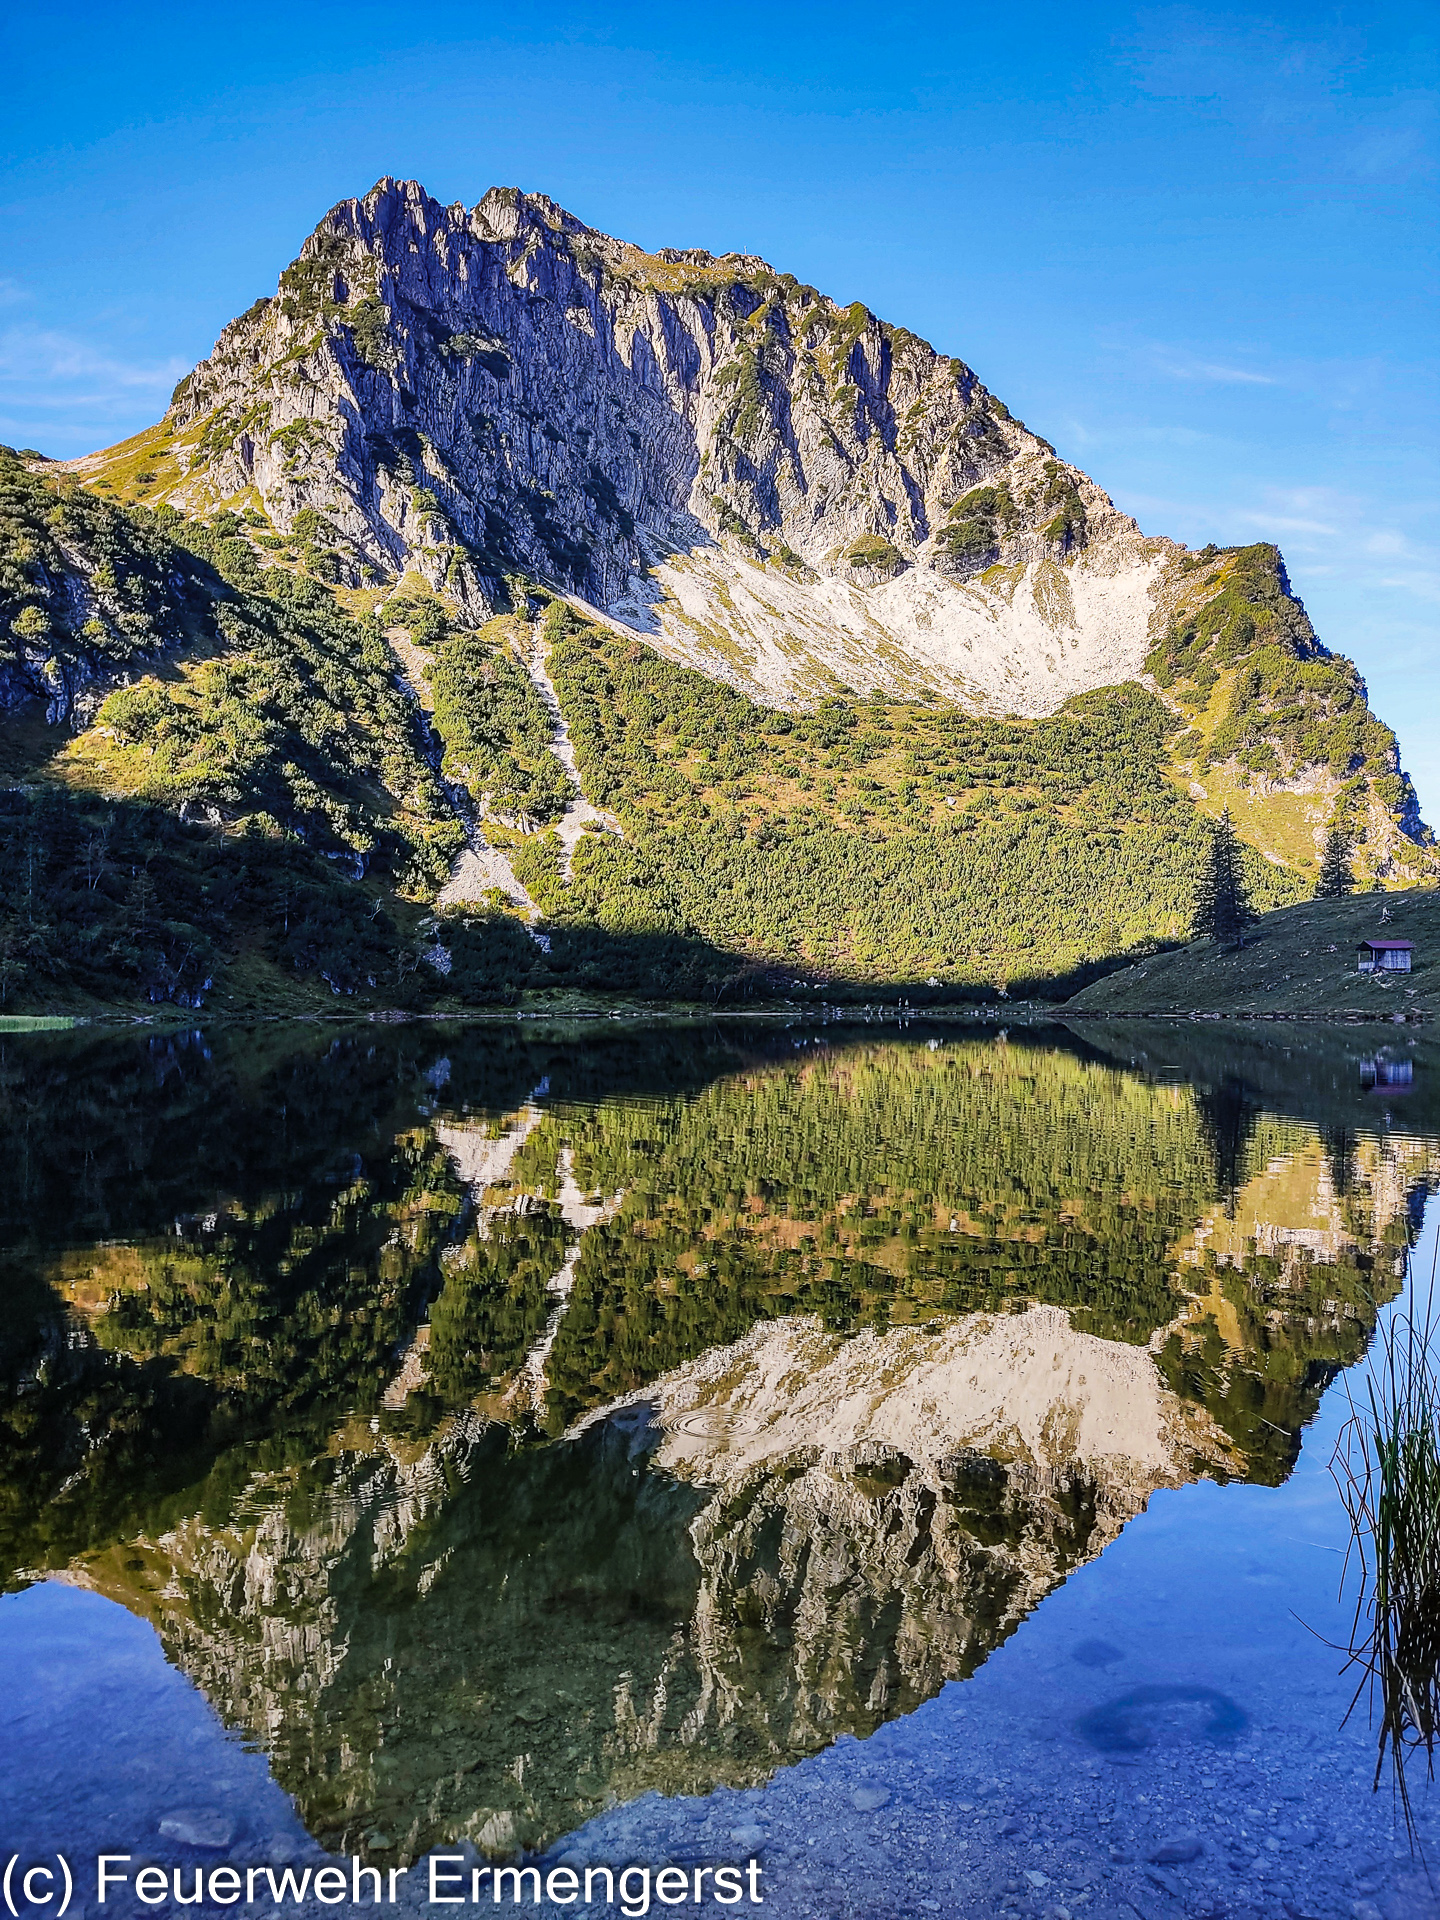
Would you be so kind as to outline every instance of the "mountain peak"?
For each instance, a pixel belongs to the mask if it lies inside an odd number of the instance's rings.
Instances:
[[[477,624],[537,583],[626,636],[776,708],[808,708],[840,693],[949,702],[981,714],[1041,717],[1075,697],[1139,679],[1163,694],[1181,735],[1175,775],[1207,806],[1219,761],[1241,784],[1316,780],[1339,794],[1361,764],[1333,731],[1365,695],[1349,662],[1330,660],[1324,687],[1290,686],[1290,668],[1327,659],[1272,547],[1191,553],[1136,526],[1092,479],[1014,417],[967,365],[855,302],[845,306],[753,255],[674,247],[650,251],[590,227],[543,194],[494,187],[472,207],[440,204],[417,181],[388,178],[328,211],[269,297],[231,323],[152,433],[83,465],[89,476],[205,517],[224,507],[245,515],[260,564],[298,564],[338,586],[381,598],[403,580],[444,597],[462,620]],[[1420,830],[1391,739],[1384,758],[1381,840]],[[1252,713],[1232,688],[1238,663],[1264,649],[1274,689]],[[1326,772],[1306,758],[1324,734]]]
[[[668,652],[779,705],[807,704],[843,688],[952,699],[992,711],[1049,712],[1072,694],[1141,670],[1172,545],[1145,539],[1096,484],[1010,415],[966,365],[855,303],[843,306],[754,255],[668,247],[653,253],[589,227],[545,195],[494,187],[473,208],[439,203],[417,182],[388,178],[327,212],[269,298],[239,317],[177,393],[166,421],[163,497],[193,513],[244,497],[283,536],[318,515],[337,582],[382,585],[413,572],[476,616],[505,602],[505,576],[528,573]]]

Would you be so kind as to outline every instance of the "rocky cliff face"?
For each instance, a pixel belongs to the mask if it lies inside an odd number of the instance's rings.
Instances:
[[[439,205],[415,183],[386,180],[328,213],[267,297],[230,324],[154,430],[72,466],[91,490],[209,520],[223,558],[304,572],[351,594],[351,610],[400,609],[439,593],[462,628],[548,589],[610,628],[773,706],[803,708],[844,692],[953,702],[978,714],[1042,717],[1076,695],[1145,678],[1175,719],[1169,774],[1205,813],[1232,808],[1243,835],[1281,867],[1313,867],[1332,824],[1365,849],[1363,876],[1395,887],[1433,880],[1436,864],[1392,733],[1372,716],[1356,669],[1321,646],[1272,546],[1190,552],[1140,531],[1093,482],[1013,417],[966,366],[856,304],[844,307],[753,256],[639,248],[590,229],[543,196],[493,189],[473,208]],[[28,616],[65,628],[63,609],[41,607],[31,578]],[[83,597],[90,576],[81,556],[70,570]]]
[[[180,385],[162,428],[122,451],[154,498],[197,512],[243,497],[284,538],[299,536],[343,581],[386,583],[412,569],[477,613],[503,597],[502,576],[522,570],[589,602],[673,655],[782,703],[837,690],[937,693],[1016,713],[1049,712],[1073,692],[1136,674],[1166,609],[1180,548],[1144,537],[1095,484],[1009,415],[967,367],[856,304],[845,308],[753,257],[667,249],[653,255],[590,229],[542,196],[495,189],[473,209],[440,206],[415,183],[387,180],[324,218],[277,289],[225,329],[212,356]]]

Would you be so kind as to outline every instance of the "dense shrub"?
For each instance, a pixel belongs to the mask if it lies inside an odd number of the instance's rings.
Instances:
[[[552,720],[534,684],[513,650],[523,636],[515,620],[501,617],[478,632],[458,632],[438,644],[431,680],[434,698],[434,723],[444,743],[443,771],[491,811],[529,826],[558,820],[571,794],[570,784],[551,748]]]
[[[999,558],[1001,539],[1017,518],[1015,504],[1008,488],[1003,484],[974,488],[954,503],[950,510],[949,521],[940,533],[937,544],[940,556],[958,569],[970,570],[991,564]]]
[[[1184,931],[1209,840],[1201,817],[1168,777],[1168,739],[1176,724],[1161,704],[1137,685],[1081,698],[1045,722],[1000,722],[937,709],[833,701],[811,714],[779,714],[639,646],[581,626],[570,613],[552,615],[551,666],[589,797],[619,814],[627,837],[587,836],[577,845],[569,887],[547,874],[544,906],[562,926],[690,938],[773,966],[876,981],[936,979],[954,985],[1040,980]],[[1271,905],[1296,896],[1300,882],[1245,851],[1255,897]]]

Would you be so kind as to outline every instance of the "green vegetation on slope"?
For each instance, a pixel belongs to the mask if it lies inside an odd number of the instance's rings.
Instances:
[[[165,649],[183,645],[206,632],[207,596],[193,555],[176,549],[153,516],[105,504],[67,478],[57,483],[31,474],[18,456],[0,447],[0,701],[42,698],[64,717],[78,694],[100,674],[123,671]],[[71,556],[77,551],[86,557],[82,573]]]
[[[1243,950],[1201,939],[1177,951],[1154,955],[1088,986],[1066,1005],[1078,1011],[1341,1015],[1435,1015],[1440,1012],[1440,890],[1420,889],[1308,901],[1264,915],[1248,932]],[[1411,973],[1357,972],[1357,943],[1367,938],[1412,940],[1414,949]]]
[[[12,696],[67,683],[95,723],[49,769],[71,785],[177,810],[203,809],[232,829],[283,835],[328,856],[375,865],[403,891],[421,891],[440,882],[462,837],[424,755],[413,708],[395,685],[394,663],[376,622],[348,618],[319,584],[283,569],[259,570],[251,543],[222,524],[217,532],[172,513],[109,507],[64,478],[54,485],[0,450],[0,650],[35,656],[13,672]]]
[[[1197,732],[1137,684],[1081,697],[1041,722],[997,721],[930,706],[835,699],[811,714],[778,713],[551,603],[544,625],[551,667],[590,800],[618,814],[625,834],[583,834],[567,869],[551,826],[570,797],[544,704],[522,660],[531,630],[515,615],[469,630],[434,596],[401,592],[382,611],[427,653],[433,729],[402,684],[369,595],[343,599],[275,553],[257,513],[221,510],[208,528],[165,509],[119,508],[0,452],[0,700],[0,769],[21,778],[0,800],[0,1007],[77,1009],[116,1000],[245,1006],[353,999],[360,1005],[474,1006],[553,986],[689,997],[752,989],[926,994],[1064,990],[1120,957],[1184,937],[1209,841],[1203,817],[1172,775],[1177,757],[1227,753],[1268,728],[1289,771],[1323,757],[1358,846],[1377,805],[1408,794],[1351,666],[1322,655],[1268,548],[1201,558],[1194,571],[1204,598],[1164,641],[1151,665],[1183,704],[1230,686],[1230,715]],[[449,914],[437,940],[425,916],[465,837],[444,783],[465,787],[483,815],[511,826],[513,869],[551,923],[548,956],[502,911]],[[1297,899],[1303,877],[1245,849],[1246,884],[1260,909]],[[1002,529],[1008,509],[1000,489],[978,490],[958,504],[956,526]],[[40,700],[75,732],[40,725]]]
[[[500,617],[477,632],[457,631],[438,639],[431,679],[434,698],[434,724],[444,743],[443,773],[461,783],[488,811],[528,827],[557,821],[571,796],[570,784],[550,745],[553,724],[534,684],[514,651],[524,641],[525,629],[511,617]]]
[[[15,456],[0,453],[0,562],[7,699],[21,703],[21,729],[33,752],[24,781],[0,796],[0,1004],[77,1004],[121,998],[199,1004],[220,966],[255,950],[266,967],[313,978],[328,995],[364,987],[390,999],[419,965],[407,895],[422,900],[440,884],[464,835],[427,760],[415,710],[396,687],[393,660],[376,623],[349,619],[318,584],[281,569],[261,573],[248,540],[164,514],[106,506],[67,480],[32,475]],[[41,741],[22,718],[42,694],[83,730]]]
[[[402,930],[376,894],[348,885],[318,857],[292,841],[217,834],[156,807],[110,802],[55,786],[0,794],[0,1006],[58,1006],[79,1009],[116,1001],[202,1006],[226,961],[234,974],[251,955],[267,969],[266,1000],[286,1008],[285,976],[311,976],[328,996],[367,981],[405,999],[398,957],[404,950]],[[235,998],[248,1005],[250,996],[235,982]]]
[[[1363,681],[1353,663],[1322,648],[1302,605],[1292,596],[1279,551],[1265,543],[1239,549],[1208,548],[1182,562],[1182,572],[1194,578],[1168,628],[1147,659],[1147,668],[1187,715],[1191,726],[1175,744],[1176,761],[1215,798],[1225,787],[1209,777],[1223,769],[1238,786],[1261,795],[1261,822],[1269,788],[1307,779],[1329,800],[1329,822],[1343,828],[1358,850],[1370,844],[1364,870],[1398,884],[1437,876],[1431,836],[1421,828],[1414,788],[1400,769],[1396,736],[1369,710]],[[1285,856],[1314,866],[1315,846],[1281,848]]]
[[[937,546],[940,555],[960,570],[972,571],[1000,559],[1001,540],[1019,516],[1007,484],[974,488],[954,503],[949,511],[948,523],[939,535]]]
[[[833,702],[808,715],[777,712],[590,625],[557,604],[547,617],[551,669],[589,798],[619,815],[626,836],[586,835],[576,849],[569,888],[553,878],[541,903],[559,924],[690,934],[763,964],[874,982],[934,979],[950,986],[1039,982],[1182,933],[1209,838],[1204,821],[1166,775],[1168,712],[1138,685],[1080,697],[1048,720],[1001,722],[929,707]],[[1272,905],[1299,892],[1294,878],[1250,854],[1249,881],[1256,898]]]

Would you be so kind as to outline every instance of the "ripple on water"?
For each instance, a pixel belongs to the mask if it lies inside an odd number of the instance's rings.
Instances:
[[[745,1439],[761,1434],[768,1422],[754,1413],[737,1413],[723,1402],[699,1406],[670,1416],[665,1423],[670,1432],[700,1439]]]

